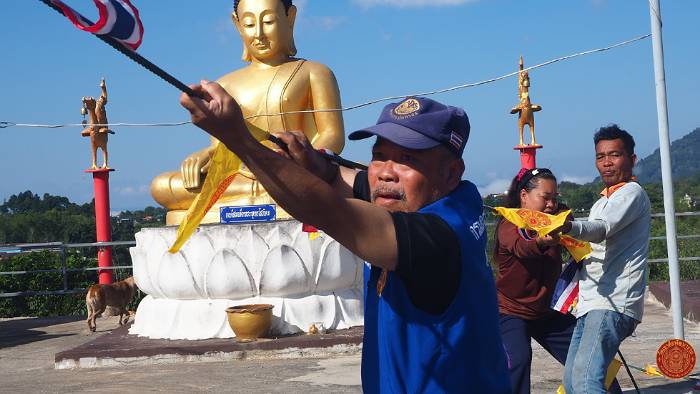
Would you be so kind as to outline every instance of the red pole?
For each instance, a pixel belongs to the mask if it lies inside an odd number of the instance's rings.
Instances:
[[[536,163],[536,154],[537,150],[544,147],[541,145],[519,145],[513,148],[520,151],[521,167],[529,170],[537,168]]]
[[[108,168],[104,169],[92,169],[85,171],[92,174],[94,183],[95,208],[96,228],[96,242],[111,242],[112,240],[110,217],[109,188],[109,173],[115,169]],[[111,246],[107,246],[98,248],[98,267],[112,267],[112,250]],[[112,270],[98,270],[99,284],[111,284],[113,281],[113,275]]]

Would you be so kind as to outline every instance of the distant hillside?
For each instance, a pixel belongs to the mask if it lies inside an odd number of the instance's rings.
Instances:
[[[700,173],[700,128],[696,128],[694,131],[677,140],[672,142],[671,146],[672,166],[672,172],[674,180],[677,180],[698,174]],[[658,148],[655,152],[638,162],[634,171],[638,178],[640,184],[653,183],[661,183],[660,152]]]

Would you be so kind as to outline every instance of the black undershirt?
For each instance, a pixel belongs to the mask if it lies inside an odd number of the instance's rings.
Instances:
[[[398,259],[395,274],[403,281],[413,305],[428,313],[436,315],[444,312],[452,302],[459,288],[461,269],[459,243],[455,233],[444,220],[434,214],[418,213],[392,212],[391,215],[395,225],[398,249]],[[356,176],[353,187],[354,198],[370,201],[370,193],[367,172],[363,171]]]

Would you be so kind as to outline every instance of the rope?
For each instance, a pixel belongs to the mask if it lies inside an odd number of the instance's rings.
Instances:
[[[328,109],[308,110],[284,112],[273,114],[263,114],[246,117],[246,120],[258,117],[269,116],[277,116],[289,114],[299,114],[321,112],[337,112],[348,111],[387,101],[402,99],[406,97],[428,96],[469,88],[491,83],[517,75],[521,72],[519,70],[501,76],[477,82],[459,85],[447,88],[432,91],[403,95],[391,96],[373,100],[363,103],[339,109]],[[615,48],[633,43],[650,37],[651,33],[637,37],[606,47],[589,50],[572,54],[547,61],[530,67],[524,68],[524,71],[532,70],[565,60],[598,52],[603,52]]]
[[[244,119],[248,120],[261,117],[268,117],[295,114],[339,112],[350,111],[386,101],[402,99],[406,97],[429,96],[464,89],[484,85],[518,75],[521,71],[516,71],[504,75],[476,82],[458,85],[442,89],[404,95],[389,96],[342,108],[308,110],[281,112],[277,113],[253,115]],[[599,52],[603,52],[649,38],[652,34],[646,34],[605,47],[593,49],[564,56],[525,68],[523,72],[543,67],[562,61]],[[102,127],[167,127],[191,124],[190,120],[182,122],[150,123],[115,123],[95,125]],[[0,128],[17,127],[55,128],[70,127],[85,127],[85,124],[56,124],[52,125],[5,122],[0,122]],[[108,43],[134,60],[135,52],[129,50],[115,42]],[[154,70],[143,64],[142,65],[157,74]],[[97,36],[105,41],[105,37]],[[182,85],[191,91],[188,86]],[[147,60],[137,56],[143,60]]]
[[[7,122],[0,122],[0,128],[15,127],[42,128],[50,128],[81,127],[93,126],[102,127],[111,127],[115,126],[124,127],[167,127],[187,125],[193,123],[190,121],[182,121],[184,122],[161,123],[120,123],[98,124],[79,124],[75,123],[67,124],[31,124]]]

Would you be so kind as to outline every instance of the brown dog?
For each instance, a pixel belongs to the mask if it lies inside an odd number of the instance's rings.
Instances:
[[[96,284],[91,286],[88,290],[86,296],[86,303],[88,314],[87,323],[90,331],[95,332],[96,328],[96,323],[95,319],[103,313],[107,307],[113,308],[115,315],[119,314],[119,326],[123,325],[128,322],[130,314],[126,308],[133,296],[137,288],[133,276],[121,281],[106,285]]]

